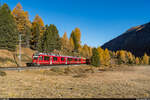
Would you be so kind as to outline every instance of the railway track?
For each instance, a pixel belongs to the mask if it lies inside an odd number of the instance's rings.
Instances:
[[[13,71],[20,70],[18,71],[25,70],[29,70],[42,69],[48,69],[56,67],[58,68],[61,67],[66,67],[75,66],[73,67],[77,66],[81,66],[79,65],[54,65],[50,66],[37,66],[23,67],[0,67],[0,70],[3,71]],[[83,64],[82,66],[83,66],[87,64]]]

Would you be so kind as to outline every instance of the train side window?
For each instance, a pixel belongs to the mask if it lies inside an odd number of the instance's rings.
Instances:
[[[44,59],[43,58],[41,55],[39,58],[40,61]]]
[[[53,61],[57,61],[57,57],[53,57]]]
[[[61,61],[65,61],[65,58],[63,57],[62,56]]]
[[[72,61],[72,58],[68,58],[68,61]]]
[[[44,60],[47,61],[49,61],[50,57],[46,56],[44,56]]]
[[[74,60],[77,61],[77,59]]]

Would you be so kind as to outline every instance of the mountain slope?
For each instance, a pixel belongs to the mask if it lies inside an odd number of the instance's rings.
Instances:
[[[0,50],[0,56],[1,54],[0,59],[0,67],[17,67],[17,64],[16,63],[17,62],[18,64],[19,62],[19,60],[17,56],[16,59],[15,59],[14,58],[13,53],[14,55],[14,52],[12,52],[7,50],[1,49]],[[32,56],[32,54],[36,52],[37,51],[34,51],[28,48],[22,48],[21,55],[22,53],[22,62],[21,63],[23,67],[27,65],[25,64],[31,62]],[[17,53],[18,56],[19,52],[19,49],[17,49],[17,51],[15,53]],[[16,62],[15,62],[15,61],[16,60]]]
[[[103,45],[102,48],[105,48],[103,49],[108,48],[110,50],[115,51],[120,50],[124,50],[131,51],[134,55],[139,56],[143,56],[145,52],[149,55],[150,55],[150,23],[148,23],[146,24],[134,27],[128,30],[124,33],[116,38],[115,38],[108,42]]]

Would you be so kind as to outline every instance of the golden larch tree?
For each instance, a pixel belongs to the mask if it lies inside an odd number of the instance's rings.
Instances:
[[[19,2],[14,9],[12,11],[12,15],[13,15],[17,25],[18,29],[21,34],[25,33],[25,31],[24,31],[26,27],[30,27],[31,29],[31,22],[29,21],[29,17],[28,12],[23,11],[23,8]]]
[[[116,54],[118,58],[118,60],[121,60],[121,63],[127,63],[126,51],[122,50],[118,51],[117,50]]]
[[[140,64],[140,60],[137,56],[135,60],[136,65],[139,65]]]
[[[44,27],[44,23],[42,19],[39,15],[36,15],[34,20],[33,23],[38,23],[40,26]]]
[[[67,52],[71,52],[72,50],[71,44],[67,36],[67,35],[66,31],[61,39],[61,43],[62,47],[61,45],[61,50]]]
[[[44,23],[42,19],[39,15],[36,15],[35,17],[32,25],[34,25],[38,24],[39,26],[40,32],[40,36],[42,36],[45,30],[44,25]],[[34,34],[33,32],[32,34]]]
[[[79,28],[75,28],[75,30],[73,30],[71,34],[70,39],[72,39],[71,42],[72,40],[72,45],[74,45],[74,49],[75,51],[79,51],[79,50],[81,47],[81,33]]]
[[[88,50],[89,48],[89,58],[91,58],[92,54],[92,49],[89,45]]]
[[[74,44],[73,37],[70,37],[69,41],[70,45],[70,47],[73,51],[75,47]]]
[[[149,63],[149,56],[145,53],[142,60],[143,62],[143,64],[148,65]]]
[[[80,51],[81,55],[87,58],[91,57],[90,56],[89,52],[90,54],[89,49],[89,48],[87,44],[85,44]]]
[[[108,49],[106,48],[104,51],[104,57],[105,65],[108,65],[106,66],[110,65],[110,54]]]
[[[127,52],[128,63],[131,64],[135,63],[134,62],[134,57],[132,53],[131,52]]]
[[[116,57],[116,52],[114,50],[112,54],[113,54],[113,57]]]
[[[100,47],[98,47],[97,50],[99,54],[100,60],[100,65],[104,65],[105,63],[104,54],[104,50]]]
[[[81,44],[80,45],[81,41],[81,33],[79,28],[75,28],[75,30],[74,30],[77,43],[77,47],[79,48]]]

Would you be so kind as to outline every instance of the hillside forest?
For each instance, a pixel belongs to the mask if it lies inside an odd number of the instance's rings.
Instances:
[[[107,49],[103,49],[100,47],[95,47],[93,48],[87,45],[88,44],[81,45],[81,38],[82,32],[81,34],[80,28],[77,28],[73,29],[69,38],[68,39],[66,31],[62,37],[59,36],[59,31],[55,25],[54,24],[46,25],[44,23],[41,17],[37,14],[32,22],[29,20],[29,16],[28,12],[23,10],[23,8],[19,2],[14,9],[13,8],[12,12],[7,4],[3,4],[0,8],[0,49],[4,49],[13,52],[17,56],[16,52],[15,52],[19,44],[19,35],[21,35],[22,40],[21,45],[22,47],[31,49],[38,52],[51,53],[63,55],[74,56],[79,56],[87,58],[91,60],[92,65],[97,67],[101,66],[106,67],[111,67],[110,65],[128,64],[131,65],[146,65],[150,64],[150,57],[145,53],[142,57],[138,57],[134,56],[131,52],[123,50],[113,51],[111,51],[106,48]]]

